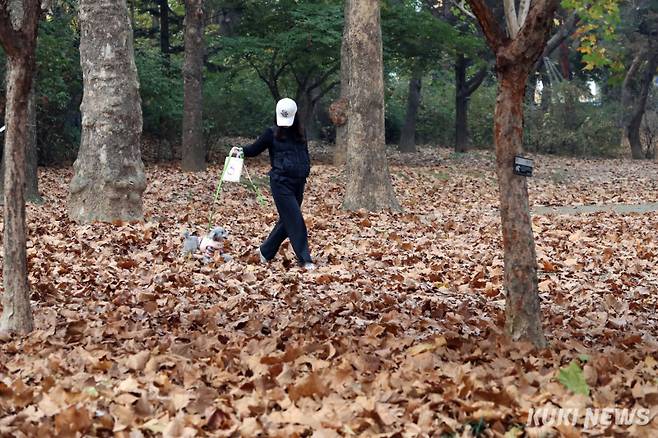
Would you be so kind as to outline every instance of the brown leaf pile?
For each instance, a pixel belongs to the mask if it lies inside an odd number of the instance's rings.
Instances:
[[[308,274],[294,266],[294,256],[287,246],[270,266],[259,265],[253,252],[277,218],[271,200],[261,209],[246,187],[226,184],[215,221],[231,231],[228,249],[235,261],[204,266],[178,257],[183,229],[204,230],[218,167],[202,175],[184,174],[170,166],[148,167],[149,184],[145,197],[148,223],[75,226],[66,217],[66,193],[70,170],[43,169],[40,182],[46,205],[28,207],[28,256],[37,331],[26,337],[0,341],[0,436],[281,436],[438,436],[445,434],[497,436],[538,436],[552,431],[540,427],[524,428],[531,407],[648,407],[655,415],[658,403],[657,214],[627,215],[604,213],[573,216],[534,216],[542,303],[551,348],[537,353],[526,345],[511,345],[500,335],[504,321],[503,268],[493,156],[484,152],[456,158],[446,152],[426,150],[412,157],[392,156],[394,185],[406,212],[399,214],[346,213],[340,209],[343,179],[336,167],[315,165],[306,192],[304,209],[318,271]],[[655,164],[608,161],[590,162],[538,157],[537,176],[529,180],[532,204],[550,205],[657,201],[658,171]],[[588,430],[566,427],[551,432],[560,435],[657,436],[658,419],[645,426],[611,426]],[[591,396],[574,395],[556,380],[558,369],[581,357]],[[264,161],[249,168],[263,183]]]

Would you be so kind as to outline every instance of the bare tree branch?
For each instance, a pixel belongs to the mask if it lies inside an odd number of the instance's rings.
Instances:
[[[536,71],[542,67],[544,58],[548,57],[568,38],[574,33],[580,20],[576,12],[572,12],[567,18],[554,35],[548,41],[543,53],[538,60],[534,69]]]
[[[320,92],[313,100],[313,104],[317,103],[320,99],[324,97],[327,93],[340,84],[340,81],[336,81],[332,82],[329,84],[323,89]]]
[[[520,29],[524,25],[529,11],[531,0],[521,0],[520,3],[520,9],[517,22]]]
[[[313,89],[318,87],[322,85],[331,75],[339,70],[340,66],[341,65],[337,62],[328,70],[314,83],[309,87],[309,89]]]
[[[530,68],[534,67],[537,60],[542,53],[549,35],[549,30],[552,23],[552,18],[561,0],[535,0],[530,7],[525,24],[511,44],[505,46],[503,52],[497,54],[499,63],[504,59],[511,63],[518,63],[520,59]],[[526,64],[529,60],[532,63]]]
[[[484,34],[489,46],[495,53],[508,39],[496,20],[485,0],[467,0],[470,7],[477,19]]]
[[[469,96],[474,93],[474,92],[481,84],[486,77],[490,66],[486,65],[479,70],[475,75],[466,82],[465,91],[466,95]]]
[[[504,10],[506,22],[508,33],[513,40],[516,37],[519,31],[520,27],[518,22],[516,10],[515,5],[515,0],[504,0]]]
[[[473,19],[476,19],[475,15],[470,11],[466,9],[465,4],[465,0],[461,0],[458,4],[458,2],[454,0],[452,0],[452,4],[457,7],[460,11],[469,17]]]

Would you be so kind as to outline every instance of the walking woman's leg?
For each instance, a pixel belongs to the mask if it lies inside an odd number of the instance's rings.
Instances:
[[[299,185],[295,180],[286,180],[272,182],[272,188],[274,200],[282,223],[293,248],[298,259],[302,263],[308,263],[312,262],[307,235],[307,231],[301,211],[299,193]]]
[[[261,253],[265,259],[270,260],[274,258],[284,240],[288,237],[284,226],[280,218],[270,233],[267,239],[263,243],[260,247]]]

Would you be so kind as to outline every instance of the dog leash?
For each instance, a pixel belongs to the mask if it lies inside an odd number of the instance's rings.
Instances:
[[[208,229],[211,230],[212,228],[212,221],[214,214],[217,201],[219,198],[224,179],[228,168],[228,162],[226,162],[224,166],[223,170],[215,191],[211,208],[208,221]],[[260,206],[264,206],[266,202],[264,197],[258,186],[256,186],[251,178],[247,169],[243,163],[243,169],[252,188],[256,194],[257,201]]]

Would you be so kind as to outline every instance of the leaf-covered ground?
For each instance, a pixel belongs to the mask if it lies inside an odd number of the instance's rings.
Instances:
[[[391,156],[394,185],[406,212],[399,214],[346,213],[340,209],[343,180],[341,173],[329,164],[315,164],[307,187],[304,210],[318,270],[309,274],[296,267],[288,245],[270,266],[259,265],[253,251],[277,219],[265,180],[266,161],[249,162],[249,169],[263,187],[269,204],[260,208],[246,187],[226,184],[215,222],[231,230],[227,250],[235,260],[203,266],[178,256],[184,229],[204,231],[218,167],[205,174],[183,174],[174,166],[148,167],[147,223],[77,226],[66,218],[66,192],[71,170],[42,169],[39,182],[47,204],[28,207],[29,265],[37,330],[25,338],[0,339],[0,436],[255,436],[286,437],[478,435],[515,437],[548,434],[652,437],[658,435],[658,418],[646,426],[572,427],[525,427],[531,407],[649,408],[658,413],[658,271],[657,214],[619,215],[611,213],[534,217],[542,304],[550,348],[536,353],[527,345],[509,345],[501,335],[504,316],[502,255],[493,158],[488,152],[455,157],[448,152],[426,150],[410,157]],[[658,167],[653,162],[590,161],[537,157],[536,176],[529,181],[532,205],[642,203],[658,201]],[[570,386],[567,376],[586,379]]]

